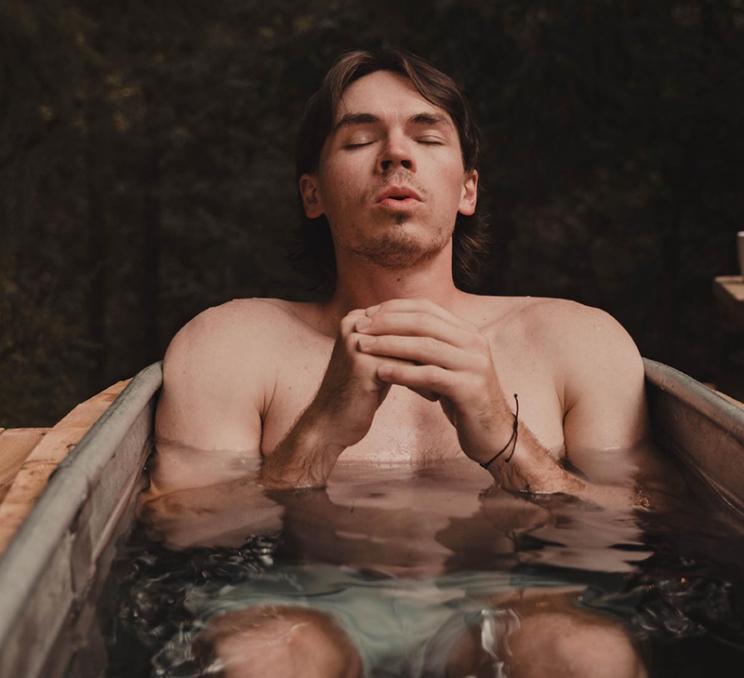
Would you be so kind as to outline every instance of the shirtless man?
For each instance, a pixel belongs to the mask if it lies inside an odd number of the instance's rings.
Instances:
[[[467,245],[466,224],[476,213],[478,143],[466,102],[451,79],[415,57],[393,52],[379,55],[357,52],[341,57],[309,104],[300,133],[297,179],[307,224],[321,242],[330,228],[335,266],[332,295],[321,304],[269,299],[236,300],[200,314],[175,336],[164,359],[164,387],[157,413],[158,452],[148,499],[188,489],[227,483],[243,476],[251,461],[261,460],[259,484],[272,490],[324,487],[340,460],[427,463],[465,457],[486,469],[497,486],[513,493],[565,493],[599,504],[630,507],[637,501],[638,474],[652,467],[642,458],[647,429],[643,364],[633,341],[617,322],[602,311],[564,300],[478,296],[462,292],[455,284]],[[271,655],[272,674],[285,675],[357,675],[362,668],[352,644],[322,613],[285,608],[264,618],[254,610],[248,613],[249,641],[237,634],[220,639],[220,652],[245,658],[248,667]],[[609,672],[583,670],[571,642],[573,628],[554,620],[530,630],[535,642],[552,647],[544,655],[556,675],[644,675],[621,632],[598,629],[587,642],[609,662]],[[467,675],[479,650],[476,643],[464,643],[451,660]],[[282,657],[270,653],[260,639],[285,632],[295,640],[282,644]],[[542,675],[528,666],[535,657],[512,666],[514,675]],[[306,662],[295,663],[310,651],[318,663]],[[247,667],[231,675],[254,675]]]

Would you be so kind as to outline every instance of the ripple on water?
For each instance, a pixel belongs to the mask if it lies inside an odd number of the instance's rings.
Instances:
[[[601,509],[564,496],[515,497],[491,488],[490,477],[474,465],[449,462],[420,469],[399,465],[369,468],[358,464],[340,468],[325,491],[260,492],[250,480],[172,498],[149,528],[139,526],[115,564],[109,596],[115,597],[115,612],[109,624],[110,676],[199,676],[190,642],[217,609],[233,609],[244,595],[290,580],[320,601],[374,590],[374,598],[393,596],[421,607],[433,625],[442,611],[462,599],[481,601],[466,613],[471,614],[488,597],[492,609],[509,610],[518,618],[527,614],[526,603],[513,603],[515,592],[532,592],[538,599],[569,590],[576,607],[616,620],[626,629],[656,675],[695,676],[705,671],[727,676],[726,667],[744,660],[740,572],[744,559],[743,539],[709,512],[670,515]],[[313,591],[306,572],[335,572]],[[169,535],[176,535],[180,550],[169,549]]]

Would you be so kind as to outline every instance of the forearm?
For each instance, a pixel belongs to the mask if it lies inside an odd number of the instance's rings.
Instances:
[[[562,465],[542,445],[526,426],[519,422],[517,442],[513,455],[509,458],[509,451],[486,466],[499,486],[511,492],[543,494],[567,494],[582,500],[608,508],[630,508],[643,506],[644,502],[643,497],[632,487],[625,485],[604,485],[590,482],[572,473]]]
[[[324,486],[338,458],[345,446],[334,441],[321,421],[309,408],[301,416],[284,439],[273,452],[264,458],[259,475],[259,483],[265,487],[274,489],[316,487]]]

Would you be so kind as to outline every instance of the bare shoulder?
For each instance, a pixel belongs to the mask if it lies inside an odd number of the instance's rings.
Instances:
[[[232,300],[216,306],[208,308],[198,314],[181,328],[175,337],[187,337],[191,339],[214,339],[222,336],[227,338],[237,333],[242,335],[246,329],[261,329],[267,332],[277,321],[288,318],[288,312],[283,305],[287,303],[282,300],[265,298],[246,298]]]
[[[166,417],[165,413],[184,409],[187,402],[190,410],[209,414],[251,410],[264,411],[273,389],[275,374],[275,362],[268,359],[274,352],[282,337],[288,333],[293,318],[280,305],[264,299],[242,299],[231,301],[202,311],[177,332],[167,349],[164,361],[164,383],[159,416],[159,435],[176,438],[175,431],[170,431],[172,416]],[[177,428],[184,427],[181,417]]]
[[[620,323],[610,314],[603,310],[565,299],[521,297],[512,299],[508,306],[499,306],[498,301],[490,304],[493,309],[500,309],[493,324],[495,334],[503,340],[523,347],[550,365],[558,387],[564,396],[566,409],[583,394],[623,389],[638,390],[643,382],[643,362],[633,339]]]
[[[176,333],[164,358],[164,382],[156,413],[157,455],[151,477],[151,495],[226,481],[240,473],[246,459],[258,457],[260,453],[261,417],[272,394],[274,379],[271,362],[265,358],[283,316],[280,309],[255,298],[232,301],[201,312]]]
[[[225,363],[234,363],[235,358],[248,356],[256,351],[260,353],[263,347],[269,347],[286,328],[287,323],[291,321],[291,317],[281,304],[282,300],[251,298],[233,300],[202,311],[179,330],[171,342],[165,357],[166,369],[169,364],[185,362],[212,367]]]
[[[572,346],[602,343],[606,339],[625,342],[631,339],[620,323],[605,311],[566,299],[537,297],[493,297],[481,296],[479,326],[495,333],[506,333],[512,340],[517,333],[523,341],[571,350]]]
[[[570,300],[551,298],[536,298],[525,304],[519,309],[518,317],[526,331],[534,334],[535,338],[545,342],[561,344],[565,341],[565,347],[570,350],[575,345],[587,346],[601,344],[607,341],[626,343],[632,341],[628,333],[616,319],[606,311]]]
[[[615,448],[629,448],[648,435],[645,395],[644,365],[638,349],[631,336],[617,320],[605,311],[571,301],[552,299],[525,309],[524,323],[532,339],[556,366],[564,402],[564,431],[569,458],[576,464],[580,464],[582,451]]]
[[[590,370],[597,378],[602,372],[611,373],[633,371],[637,374],[643,370],[641,357],[633,339],[621,324],[609,313],[600,309],[565,299],[540,299],[525,306],[519,317],[524,333],[543,350],[564,365],[572,372],[583,373]]]

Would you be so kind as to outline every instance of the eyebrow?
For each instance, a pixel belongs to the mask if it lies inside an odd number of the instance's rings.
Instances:
[[[336,123],[333,128],[332,133],[337,133],[341,128],[359,125],[363,125],[376,124],[381,122],[381,118],[373,114],[367,113],[349,113],[342,116]],[[425,126],[434,126],[453,127],[448,117],[444,115],[435,113],[420,113],[410,117],[407,122],[411,124]]]
[[[409,119],[409,122],[419,125],[432,126],[440,126],[451,127],[453,126],[449,118],[445,115],[434,113],[420,113]]]

